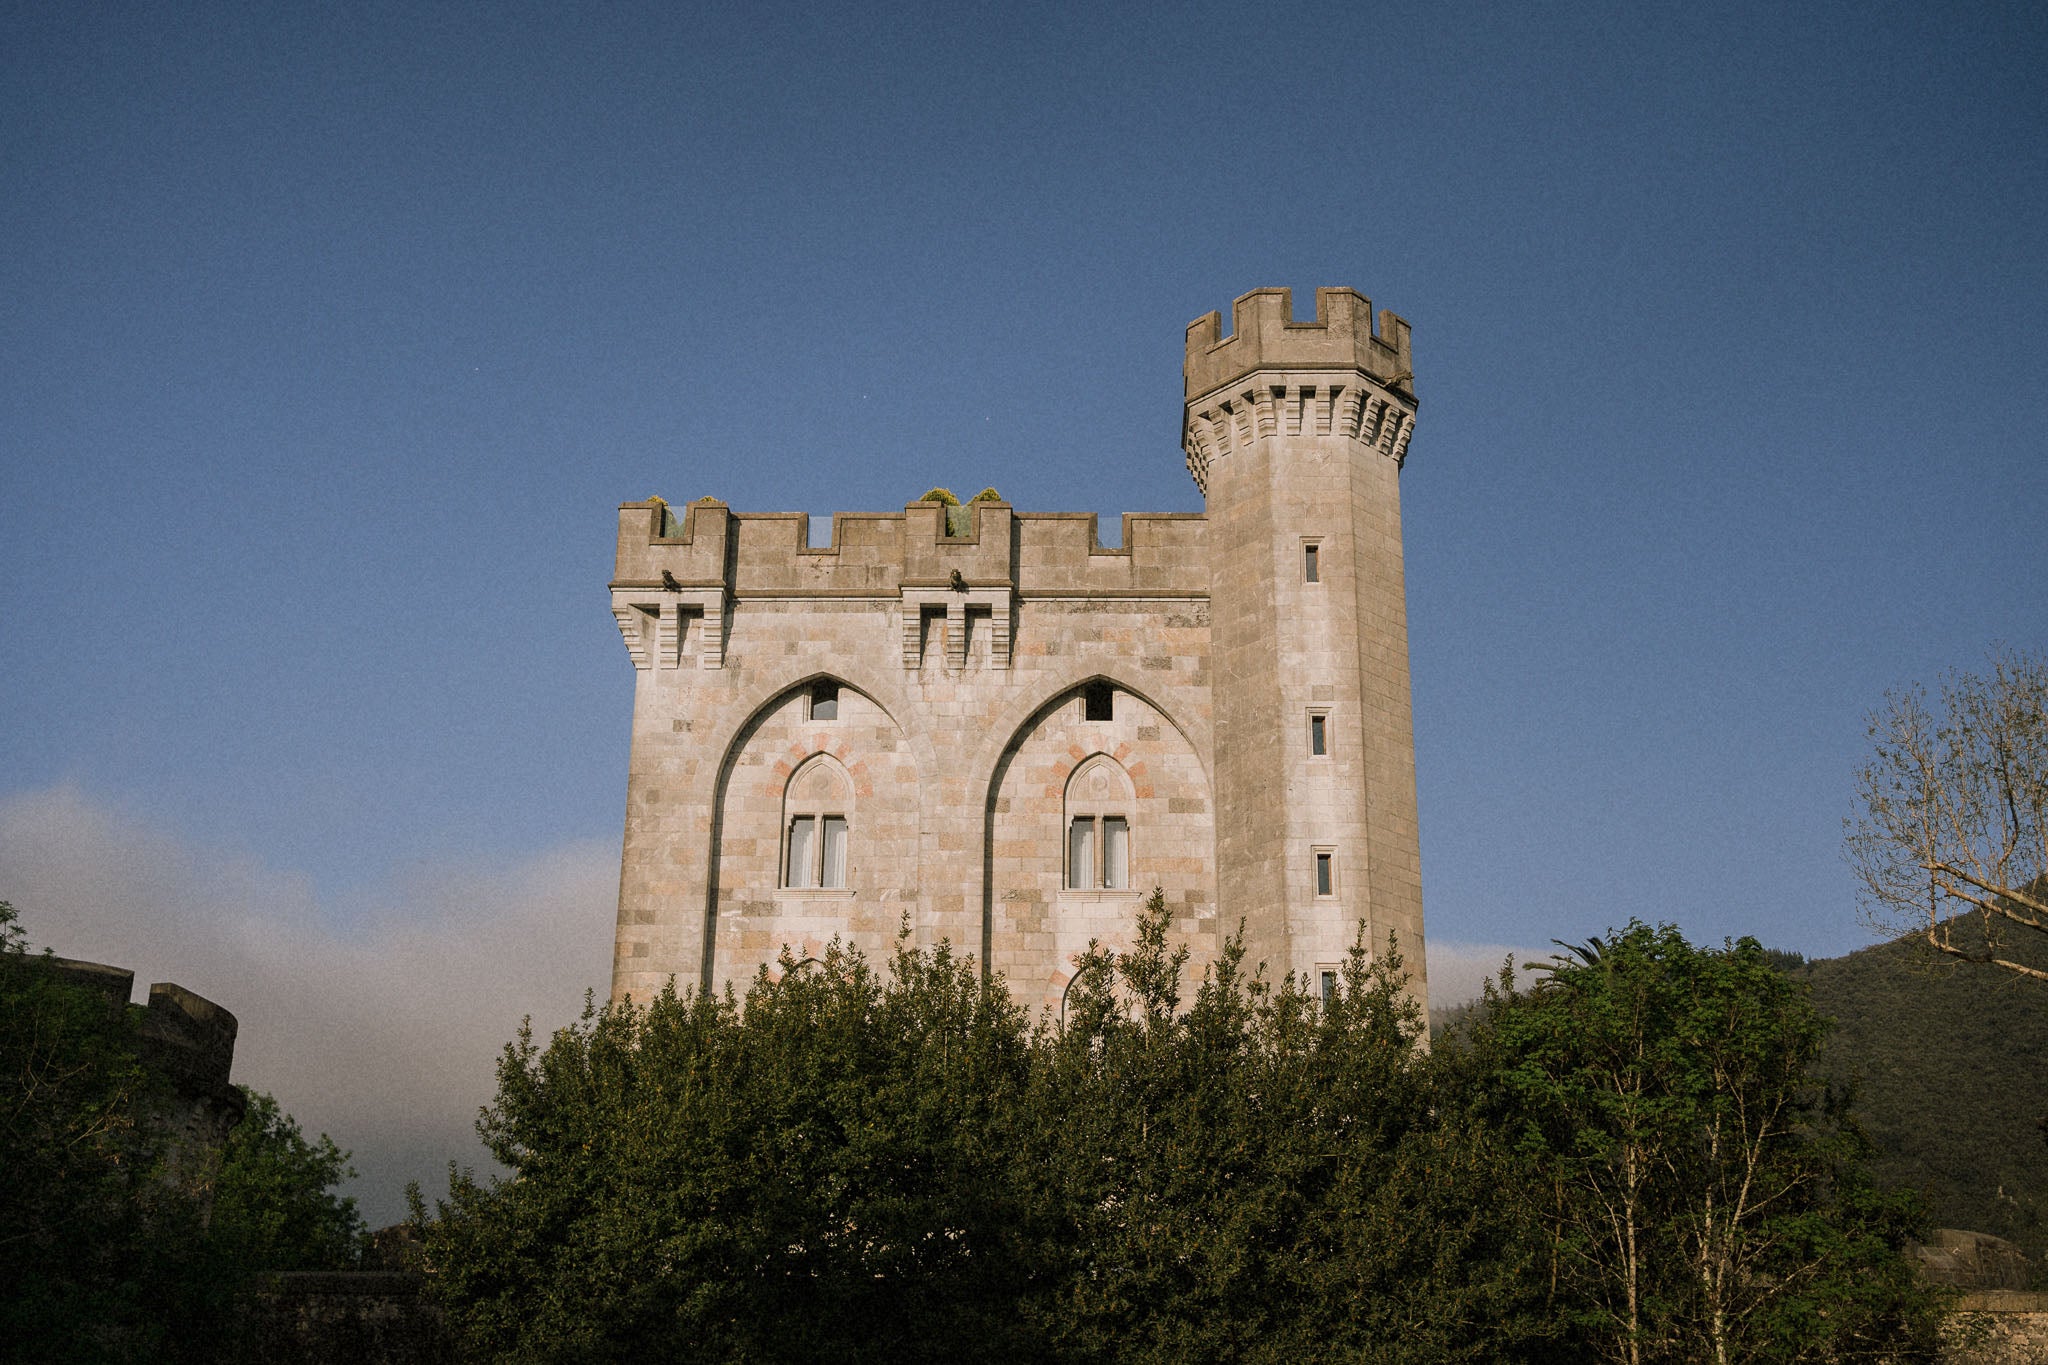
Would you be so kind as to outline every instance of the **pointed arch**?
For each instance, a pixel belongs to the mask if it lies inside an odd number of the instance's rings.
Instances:
[[[887,725],[898,747],[909,755],[914,807],[922,808],[922,775],[933,771],[930,738],[906,728],[899,718],[907,702],[898,689],[858,668],[795,672],[758,691],[737,710],[739,717],[725,737],[713,789],[706,841],[706,878],[699,980],[701,989],[710,991],[716,978],[719,912],[724,893],[727,831],[736,770],[766,722],[783,711],[792,698],[809,693],[819,682],[837,683],[842,701],[849,695],[861,698]],[[759,836],[773,842],[770,884],[780,891],[788,891],[792,778],[819,771],[835,772],[847,802],[857,805],[878,776],[867,765],[875,732],[835,717],[829,721],[804,721],[775,764],[781,779],[774,794],[775,828]],[[847,881],[859,863],[848,826]],[[822,853],[825,833],[822,822],[809,832],[819,841],[813,853]],[[812,810],[814,816],[852,812]],[[824,867],[813,863],[822,884]],[[796,800],[805,799],[799,787]]]
[[[1065,806],[1073,778],[1104,759],[1113,764],[1122,811],[1094,808],[1094,816],[1121,814],[1127,823],[1125,851],[1138,850],[1118,879],[1135,885],[1156,874],[1198,918],[1213,917],[1213,836],[1209,753],[1180,715],[1142,689],[1098,668],[1074,668],[1051,687],[1009,707],[976,758],[983,801],[981,889],[981,954],[985,972],[1021,952],[1020,967],[1038,950],[1005,946],[1033,942],[1057,953],[1078,922],[1063,905],[1078,898],[1096,900],[1094,919],[1128,919],[1127,888],[1102,888],[1100,823],[1091,831],[1096,870],[1090,890],[1067,888],[1073,821]],[[1090,684],[1105,684],[1144,706],[1145,718],[1133,725],[1118,708],[1116,720],[1099,725],[1085,719],[1080,702]],[[1015,769],[1027,745],[1036,753],[1027,779]],[[1147,842],[1146,823],[1157,824],[1165,837]],[[1145,849],[1171,853],[1163,864]],[[1063,721],[1058,712],[1071,705],[1074,715]],[[998,940],[998,899],[1004,938]],[[1106,750],[1099,740],[1119,736]],[[1018,981],[1025,991],[1037,983]]]

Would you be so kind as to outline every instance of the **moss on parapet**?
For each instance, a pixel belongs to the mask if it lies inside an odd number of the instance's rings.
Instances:
[[[680,535],[680,527],[674,514],[666,500],[658,495],[652,495],[644,501],[659,507],[659,521],[656,533],[658,538],[670,538]]]
[[[972,530],[972,514],[970,506],[962,504],[959,498],[945,487],[933,487],[925,492],[917,501],[939,503],[946,508],[945,518],[946,536],[964,536]],[[981,502],[1002,502],[1002,496],[993,486],[986,487],[969,500],[969,504]]]

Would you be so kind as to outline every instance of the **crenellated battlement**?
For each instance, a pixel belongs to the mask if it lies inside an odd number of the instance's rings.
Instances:
[[[208,1095],[227,1087],[239,1025],[232,1012],[174,983],[158,982],[150,985],[147,1006],[137,1017],[137,1035],[144,1057],[158,1071],[195,1095]],[[68,984],[87,989],[103,997],[114,1010],[126,1009],[131,999],[134,977],[131,971],[103,964],[52,956],[37,960]]]
[[[1019,603],[1035,599],[1203,599],[1209,589],[1205,518],[1196,514],[1124,514],[1122,546],[1102,546],[1094,514],[1021,514],[999,500],[971,501],[963,533],[948,535],[946,504],[916,501],[897,513],[835,513],[829,546],[811,546],[807,513],[735,513],[714,498],[691,503],[679,519],[659,499],[622,505],[612,597],[612,611],[632,661],[640,669],[680,667],[687,655],[702,669],[722,669],[734,610],[831,599],[885,603],[901,617],[906,667],[921,659],[925,619],[934,613],[947,619],[950,652],[964,647],[964,615],[979,612],[991,622],[994,668],[1008,670],[1012,619]]]
[[[899,513],[836,513],[829,546],[811,547],[807,513],[739,513],[709,498],[672,511],[671,534],[664,536],[664,505],[654,499],[620,506],[614,593],[653,590],[688,593],[721,591],[730,597],[893,597],[907,590],[950,589],[956,571],[970,588],[1003,588],[1024,595],[1207,595],[1206,520],[1199,514],[1124,514],[1120,546],[1102,546],[1094,513],[1021,513],[999,500],[970,502],[967,533],[947,536],[944,504],[911,502]]]
[[[1191,323],[1187,330],[1184,368],[1185,396],[1190,403],[1259,370],[1356,370],[1413,401],[1409,323],[1388,310],[1381,310],[1375,330],[1371,301],[1351,288],[1317,288],[1315,320],[1295,321],[1291,312],[1291,290],[1284,288],[1257,289],[1234,300],[1231,336],[1222,336],[1220,314],[1213,311]]]

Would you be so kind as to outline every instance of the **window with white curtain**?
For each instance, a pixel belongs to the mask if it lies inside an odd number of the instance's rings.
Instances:
[[[1092,889],[1094,885],[1095,818],[1086,816],[1073,818],[1069,826],[1067,886],[1071,889]]]
[[[842,889],[846,886],[848,823],[844,815],[799,815],[791,817],[788,832],[784,887],[798,889]]]
[[[1129,839],[1129,827],[1127,819],[1121,816],[1104,816],[1101,820],[1102,850],[1102,886],[1107,889],[1127,889],[1130,883],[1128,861]]]
[[[808,887],[816,884],[813,875],[813,848],[816,817],[810,815],[794,816],[790,822],[787,846],[787,858],[784,885],[791,887]]]
[[[844,888],[846,884],[846,868],[848,821],[843,815],[825,815],[820,817],[821,831],[821,886],[825,888]]]

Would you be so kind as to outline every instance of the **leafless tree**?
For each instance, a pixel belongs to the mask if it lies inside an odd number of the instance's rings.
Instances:
[[[2048,658],[2000,649],[1985,674],[1954,672],[1944,680],[1934,708],[1920,686],[1891,694],[1871,718],[1872,758],[1858,774],[1858,808],[1848,821],[1847,854],[1860,879],[1865,922],[1886,934],[1918,933],[1937,951],[2048,983],[2047,955],[2018,946],[2035,936],[2048,949]]]

